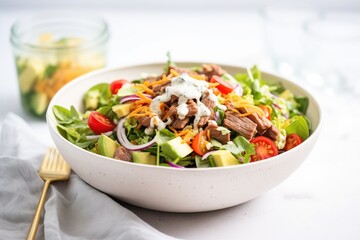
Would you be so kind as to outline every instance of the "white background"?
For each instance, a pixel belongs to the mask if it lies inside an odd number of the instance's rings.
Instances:
[[[14,0],[16,1],[0,1],[0,122],[9,111],[21,115],[42,137],[50,139],[44,122],[28,116],[21,110],[17,82],[9,38],[10,27],[14,20],[20,17],[51,10],[66,10],[86,12],[105,17],[111,28],[111,39],[109,43],[109,66],[120,66],[153,61],[166,61],[165,53],[170,50],[175,61],[183,60],[227,63],[248,66],[257,64],[264,70],[282,74],[274,66],[266,28],[270,24],[262,19],[261,10],[269,6],[286,7],[290,10],[305,11],[313,13],[343,11],[359,15],[359,1],[296,1],[174,1],[131,1],[126,2],[112,1],[76,1],[64,0],[60,2]],[[288,179],[276,188],[253,200],[236,207],[207,213],[179,214],[158,212],[125,205],[144,220],[164,233],[180,238],[195,239],[360,239],[360,159],[358,151],[360,144],[359,136],[360,96],[335,90],[329,93],[304,81],[300,75],[295,74],[290,77],[312,91],[322,104],[324,119],[322,134],[314,150],[302,166]],[[285,48],[288,43],[285,34],[280,42]],[[312,61],[304,56],[302,63]],[[298,64],[297,69],[301,69],[302,65]],[[333,57],[330,52],[328,57]]]

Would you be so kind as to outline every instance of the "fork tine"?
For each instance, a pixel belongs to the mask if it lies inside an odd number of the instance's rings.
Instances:
[[[49,148],[45,155],[43,162],[43,163],[40,168],[39,174],[43,179],[60,180],[64,180],[68,178],[70,174],[70,167],[62,157],[56,148]]]
[[[35,213],[33,221],[30,227],[27,239],[33,240],[35,238],[38,225],[41,216],[41,212],[45,201],[47,189],[48,189],[50,182],[60,180],[67,180],[70,176],[70,167],[61,156],[57,149],[53,148],[49,148],[45,155],[39,171],[39,174],[44,181],[45,179],[45,184]]]

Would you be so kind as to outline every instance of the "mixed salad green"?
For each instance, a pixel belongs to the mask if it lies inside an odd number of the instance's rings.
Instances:
[[[58,122],[57,128],[60,134],[69,141],[79,147],[98,154],[112,158],[137,163],[180,168],[193,168],[216,167],[243,164],[266,159],[277,155],[296,147],[309,137],[311,126],[306,114],[309,102],[307,97],[295,95],[279,83],[270,83],[263,78],[259,69],[255,66],[246,72],[231,75],[219,66],[206,64],[189,68],[180,68],[169,60],[161,75],[153,75],[129,81],[124,79],[114,81],[110,83],[100,83],[90,88],[84,95],[84,111],[80,112],[72,106],[68,109],[61,106],[53,106],[53,112]]]

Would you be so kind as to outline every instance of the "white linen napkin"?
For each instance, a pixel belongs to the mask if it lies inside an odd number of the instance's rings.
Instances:
[[[106,195],[96,190],[81,180],[73,171],[69,181],[54,182],[49,189],[41,220],[38,228],[37,239],[124,239],[128,240],[135,239],[175,239],[160,232],[143,221],[134,214]],[[8,114],[2,125],[0,141],[0,239],[25,239],[39,200],[44,182],[39,176],[37,172],[49,143],[44,141],[32,131],[24,120],[13,114]]]

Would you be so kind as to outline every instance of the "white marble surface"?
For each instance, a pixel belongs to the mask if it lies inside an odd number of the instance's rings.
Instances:
[[[203,213],[179,214],[152,211],[124,204],[140,217],[154,227],[165,233],[176,237],[190,239],[360,239],[360,159],[358,149],[360,145],[359,135],[360,97],[346,93],[329,94],[303,82],[299,76],[293,77],[312,91],[319,100],[323,108],[324,123],[321,136],[314,150],[302,166],[282,184],[250,202],[228,209]],[[170,50],[175,61],[187,60],[236,64],[246,66],[256,63],[261,69],[276,73],[272,66],[264,35],[264,26],[258,11],[246,9],[242,10],[175,11],[145,10],[140,11],[110,10],[92,10],[94,14],[104,16],[110,24],[112,34],[109,46],[109,66],[119,66],[154,61],[165,61],[165,52]],[[0,9],[0,123],[9,111],[22,116],[42,137],[50,139],[45,122],[27,116],[21,109],[15,72],[9,39],[10,25],[17,17],[34,14],[35,10]]]

